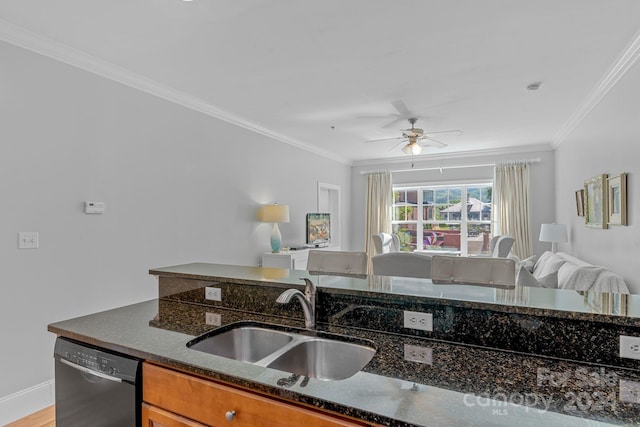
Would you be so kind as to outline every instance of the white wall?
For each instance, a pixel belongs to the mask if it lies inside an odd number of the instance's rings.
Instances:
[[[559,249],[589,262],[607,267],[622,275],[633,293],[640,293],[640,279],[637,268],[640,251],[640,229],[638,222],[640,207],[640,184],[638,172],[640,156],[640,104],[637,90],[640,86],[640,66],[637,62],[628,72],[556,150],[557,185],[556,204],[558,222],[568,224],[570,235],[568,244],[559,245]],[[575,191],[583,187],[584,180],[600,174],[616,175],[622,172],[628,172],[628,226],[614,226],[604,230],[588,228],[584,226],[584,218],[576,216],[575,201]]]
[[[147,273],[149,268],[199,261],[259,265],[261,253],[268,251],[271,225],[255,222],[257,206],[272,201],[290,205],[291,223],[281,225],[284,243],[304,243],[306,213],[317,210],[317,180],[341,186],[343,218],[350,218],[350,167],[309,153],[52,60],[0,42],[0,198],[0,259],[2,264],[1,333],[4,350],[0,356],[0,406],[10,407],[13,394],[53,379],[53,334],[46,332],[48,323],[156,297],[156,280]],[[18,231],[39,231],[41,248],[34,250],[17,250]],[[105,201],[105,215],[84,215],[84,200]],[[342,223],[343,232],[349,232],[348,223]],[[3,411],[0,407],[0,425],[4,424]]]
[[[446,158],[440,155],[439,159],[416,161],[414,167],[417,171],[392,173],[392,180],[394,184],[402,184],[460,182],[475,180],[484,180],[493,181],[493,167],[468,167],[447,169],[446,166],[463,166],[492,164],[501,160],[517,160],[540,159],[539,163],[531,164],[531,216],[532,238],[534,245],[534,252],[538,254],[550,249],[549,244],[538,242],[540,224],[554,221],[554,173],[555,167],[554,152],[550,150],[539,149],[532,151],[520,151],[509,154],[463,156],[459,155]],[[365,171],[388,170],[403,170],[410,169],[411,161],[407,156],[406,161],[402,162],[371,164],[352,168],[352,208],[353,218],[351,232],[351,239],[353,248],[364,248],[364,224],[363,219],[365,215],[367,179],[361,172]],[[420,171],[421,168],[435,168],[443,167],[441,174],[439,170]]]

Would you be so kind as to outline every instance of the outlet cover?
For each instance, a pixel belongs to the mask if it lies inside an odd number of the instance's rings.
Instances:
[[[39,246],[39,232],[18,232],[18,249],[37,249]]]
[[[208,300],[217,301],[221,301],[221,290],[220,288],[210,287],[206,287],[205,290],[205,299]]]
[[[433,361],[433,353],[432,348],[428,347],[423,347],[414,345],[404,344],[404,359],[408,361],[432,365]]]
[[[213,313],[207,312],[205,315],[205,322],[207,325],[216,326],[221,326],[221,315],[217,313]]]
[[[433,316],[431,313],[427,313],[408,311],[404,311],[404,322],[403,326],[407,328],[428,331],[433,331]]]
[[[621,358],[640,359],[640,337],[636,337],[620,335],[620,351],[619,355]]]
[[[636,404],[640,404],[640,383],[633,381],[631,381],[620,379],[619,384],[619,400],[623,402],[633,403]]]

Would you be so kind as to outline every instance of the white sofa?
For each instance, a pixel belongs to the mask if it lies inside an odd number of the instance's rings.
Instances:
[[[521,286],[532,286],[587,291],[617,293],[629,293],[629,289],[621,276],[605,268],[588,263],[563,252],[554,253],[547,250],[536,260],[531,258],[517,263],[516,272],[517,276],[516,283]]]

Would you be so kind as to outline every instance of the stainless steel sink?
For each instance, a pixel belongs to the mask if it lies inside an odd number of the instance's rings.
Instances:
[[[216,330],[194,339],[186,344],[189,348],[215,355],[233,359],[312,378],[327,380],[342,380],[350,377],[364,368],[376,353],[375,346],[370,341],[337,335],[304,330],[293,330],[274,325],[241,322]]]
[[[293,340],[293,337],[289,334],[275,330],[252,326],[246,326],[228,330],[219,334],[208,336],[200,340],[195,340],[187,344],[189,348],[216,355],[241,361],[252,363],[262,359],[280,349]]]
[[[312,339],[296,344],[267,365],[268,367],[313,378],[329,380],[342,380],[350,377],[364,368],[374,356],[376,350],[368,346],[327,339]]]

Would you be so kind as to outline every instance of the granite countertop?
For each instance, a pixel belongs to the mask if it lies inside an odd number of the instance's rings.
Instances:
[[[640,390],[640,371],[540,357],[368,330],[321,324],[317,329],[372,340],[378,350],[372,361],[360,372],[344,381],[325,381],[312,379],[285,386],[278,385],[278,380],[289,377],[288,373],[216,356],[186,348],[187,341],[213,328],[205,323],[206,312],[220,314],[222,325],[248,320],[302,327],[300,320],[158,299],[51,324],[49,331],[72,339],[252,389],[283,399],[310,405],[382,425],[397,426],[584,426],[587,418],[591,426],[636,424],[640,418],[640,401],[636,390]],[[417,349],[431,358],[431,364],[407,361],[406,354]]]
[[[273,286],[285,288],[301,284],[300,279],[305,277],[310,278],[317,285],[335,294],[366,296],[391,301],[400,298],[407,300],[440,302],[452,306],[485,309],[500,312],[542,316],[585,321],[593,321],[640,328],[640,295],[614,294],[591,292],[578,292],[574,290],[527,287],[511,290],[497,290],[491,287],[445,284],[437,285],[426,279],[381,276],[351,277],[320,275],[315,275],[303,270],[293,270],[207,263],[190,263],[181,265],[151,269],[149,273],[153,275],[200,280],[222,280],[228,283],[236,283]]]

